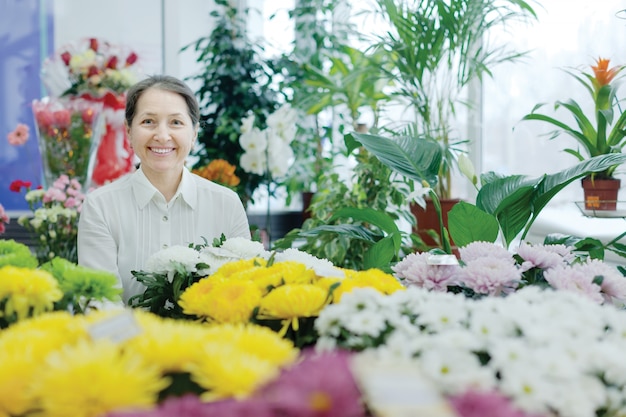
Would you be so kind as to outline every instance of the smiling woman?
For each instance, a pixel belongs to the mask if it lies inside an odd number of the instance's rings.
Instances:
[[[132,279],[131,272],[143,269],[145,261],[158,250],[175,245],[199,244],[222,236],[250,238],[250,231],[245,210],[237,194],[232,190],[191,173],[184,165],[196,137],[199,117],[198,103],[193,93],[184,82],[169,76],[152,76],[136,84],[129,90],[126,108],[126,126],[132,146],[141,163],[137,171],[95,190],[86,197],[80,217],[78,237],[78,259],[80,264],[115,273],[123,290],[123,301],[127,302],[130,297],[143,292],[146,286]]]

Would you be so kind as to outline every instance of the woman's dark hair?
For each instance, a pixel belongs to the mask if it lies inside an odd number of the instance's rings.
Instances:
[[[135,115],[137,101],[145,91],[151,88],[155,88],[179,94],[185,101],[187,105],[189,114],[194,126],[198,125],[200,116],[199,105],[194,93],[184,82],[172,76],[164,75],[153,75],[136,83],[128,90],[126,102],[125,115],[126,123],[130,126]]]

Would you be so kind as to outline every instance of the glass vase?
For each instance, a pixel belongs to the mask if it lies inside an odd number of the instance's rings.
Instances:
[[[126,95],[122,93],[117,93],[109,91],[105,93],[97,96],[89,94],[84,94],[80,97],[94,103],[99,103],[102,105],[104,122],[104,128],[101,140],[96,155],[96,159],[93,171],[92,179],[95,186],[100,186],[110,182],[134,170],[134,154],[130,145],[124,122],[125,118],[125,113]]]
[[[64,99],[55,99],[48,97],[41,100],[33,100],[32,107],[37,129],[37,135],[43,170],[43,187],[48,189],[62,174],[77,180],[85,190],[91,186],[91,177],[95,161],[95,153],[98,148],[103,130],[102,105],[78,98]]]

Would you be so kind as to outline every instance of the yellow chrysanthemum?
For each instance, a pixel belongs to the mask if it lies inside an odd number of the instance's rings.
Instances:
[[[214,284],[210,283],[206,284],[203,282],[212,280],[208,278],[199,281],[188,288],[181,296],[178,302],[185,314],[196,315],[218,323],[245,323],[250,320],[253,310],[258,306],[262,296],[262,291],[251,281],[224,281]],[[212,288],[207,292],[202,288],[209,284]]]
[[[24,351],[25,345],[20,349],[16,349],[2,350],[0,357],[0,416],[12,416],[25,415],[25,413],[34,407],[34,402],[29,394],[28,388],[31,381],[38,370],[40,365],[30,353]]]
[[[234,397],[239,399],[244,398],[254,392],[257,388],[278,376],[280,369],[269,361],[262,359],[251,353],[233,348],[232,344],[215,342],[210,344],[205,347],[206,356],[202,362],[190,368],[192,379],[207,391],[201,398],[208,401]]]
[[[342,295],[353,290],[355,288],[362,288],[364,287],[373,288],[384,294],[391,294],[397,291],[406,289],[394,276],[375,268],[364,271],[345,270],[345,278],[333,293],[333,300],[335,303],[340,301]]]
[[[36,374],[44,365],[48,355],[66,345],[74,344],[78,340],[87,336],[82,321],[66,312],[53,312],[30,319],[22,320],[0,333],[0,398],[0,416],[9,415],[23,415],[28,410],[36,406],[30,392],[30,386]]]
[[[266,327],[250,324],[245,325],[241,324],[225,324],[208,327],[206,331],[208,338],[212,341],[220,341],[229,344],[239,351],[245,351],[271,363],[277,366],[283,366],[292,363],[298,357],[298,351],[290,340],[281,338],[277,333]]]
[[[216,272],[217,275],[224,277],[228,277],[235,273],[248,270],[255,267],[262,267],[266,266],[267,262],[264,258],[252,258],[250,259],[245,259],[229,262],[221,266]]]
[[[0,311],[0,317],[5,317],[10,318],[15,315],[18,321],[31,316],[35,316],[53,309],[54,302],[59,300],[64,296],[56,280],[51,274],[45,271],[33,269],[10,266],[5,266],[0,269],[0,300],[6,299],[3,311]]]
[[[196,363],[205,355],[200,347],[209,342],[209,337],[206,327],[198,323],[171,319],[151,320],[145,316],[140,319],[142,331],[141,335],[128,340],[124,344],[124,349],[138,354],[148,363],[158,366],[162,374],[173,372],[185,372],[191,363]]]
[[[160,376],[156,367],[149,365],[136,355],[123,351],[116,345],[103,339],[95,343],[82,341],[73,346],[69,346],[49,356],[46,365],[33,383],[33,393],[39,400],[43,415],[50,417],[96,417],[111,411],[129,407],[136,408],[148,407],[154,405],[158,397],[158,393],[168,385],[169,381]]]
[[[317,277],[314,270],[310,269],[303,263],[294,261],[285,261],[281,262],[277,262],[267,269],[271,269],[276,273],[280,275],[283,281],[287,284],[310,284],[314,282]]]
[[[328,299],[328,293],[323,289],[312,284],[305,284],[299,285],[289,284],[277,288],[272,291],[261,300],[258,319],[279,319],[283,320],[283,326],[278,335],[285,336],[290,324],[295,332],[299,329],[299,318],[310,317],[317,316],[327,303]]]

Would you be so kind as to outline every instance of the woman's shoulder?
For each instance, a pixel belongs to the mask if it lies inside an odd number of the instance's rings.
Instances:
[[[129,173],[111,182],[90,190],[87,194],[87,198],[93,199],[112,194],[123,193],[131,190],[131,188],[133,173]]]

